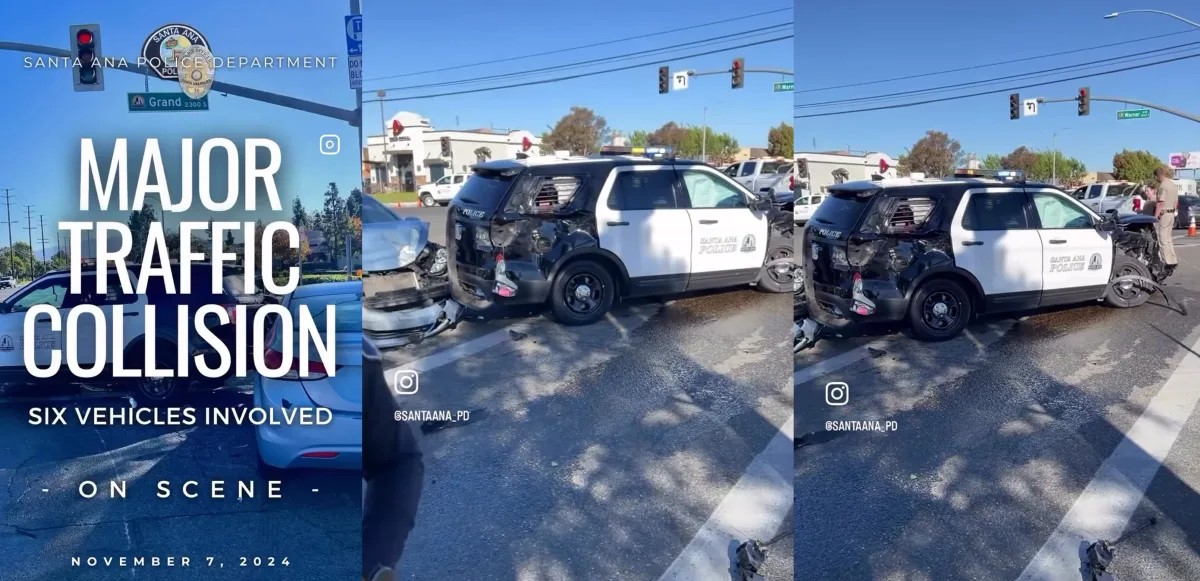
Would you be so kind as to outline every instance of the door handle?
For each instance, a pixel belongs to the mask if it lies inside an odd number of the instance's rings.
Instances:
[[[606,223],[609,226],[628,226],[629,222],[624,221],[616,222],[611,221]]]
[[[1051,239],[1048,243],[1055,244],[1063,244],[1067,242],[1065,239]]]
[[[47,316],[43,316],[45,317],[37,317],[34,322],[41,323],[51,323],[51,319]]]
[[[135,312],[127,312],[123,313],[123,316],[128,317],[135,317],[139,316],[139,313]]]
[[[700,224],[715,224],[719,222],[716,220],[699,220]]]
[[[983,241],[964,241],[963,240],[962,245],[967,246],[973,246],[984,245]]]

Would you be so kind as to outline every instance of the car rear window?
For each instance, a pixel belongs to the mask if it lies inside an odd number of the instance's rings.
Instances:
[[[838,192],[829,194],[818,206],[811,219],[815,222],[822,225],[834,227],[843,230],[851,230],[873,201],[873,196],[861,196],[854,192]]]
[[[192,306],[213,305],[227,305],[236,304],[235,294],[228,279],[222,279],[222,288],[220,292],[214,293],[211,286],[213,264],[192,264],[190,270],[190,294],[168,294],[162,276],[151,276],[147,283],[147,300],[149,304],[162,305],[188,305]],[[181,266],[177,263],[170,266],[177,293],[181,288]]]
[[[294,328],[300,329],[300,310],[301,306],[307,307],[308,312],[316,324],[317,329],[324,334],[326,330],[326,314],[329,309],[334,309],[335,325],[334,333],[357,333],[362,332],[362,306],[361,295],[357,293],[345,293],[341,294],[316,295],[304,297],[293,300],[289,307],[292,317]]]
[[[775,173],[779,170],[780,166],[785,164],[780,162],[763,162],[762,167],[760,173],[764,174]]]
[[[455,197],[455,201],[460,204],[490,210],[498,209],[506,194],[516,179],[516,175],[512,172],[501,172],[480,169],[469,179],[465,182]]]

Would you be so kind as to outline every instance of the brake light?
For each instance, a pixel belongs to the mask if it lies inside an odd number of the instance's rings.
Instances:
[[[1142,200],[1139,198],[1134,198],[1133,203],[1133,209],[1136,213],[1141,211],[1141,204]]]
[[[301,454],[301,457],[308,458],[326,459],[330,459],[335,458],[339,456],[339,452],[333,452],[323,451],[321,452],[308,452]]]
[[[324,379],[328,376],[327,370],[319,360],[310,360],[308,364],[308,374],[305,378],[301,376],[301,362],[299,357],[294,356],[292,360],[292,367],[283,375],[275,379],[289,381],[298,381]],[[283,363],[283,356],[281,352],[277,351],[272,348],[268,347],[264,354],[264,362],[269,368],[278,369]]]
[[[789,190],[794,191],[794,187],[795,177],[794,175],[789,177]]]
[[[230,323],[236,323],[236,305],[223,305],[228,315]]]

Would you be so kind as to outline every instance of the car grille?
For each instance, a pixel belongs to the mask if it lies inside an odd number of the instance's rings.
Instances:
[[[815,290],[819,292],[833,295],[842,298],[850,298],[851,292],[838,286],[826,284],[818,283],[814,281],[813,283]]]

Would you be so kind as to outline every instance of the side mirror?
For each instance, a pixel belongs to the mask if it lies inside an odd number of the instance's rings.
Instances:
[[[0,305],[0,314],[6,314],[12,312],[12,305],[6,302],[2,302]]]

